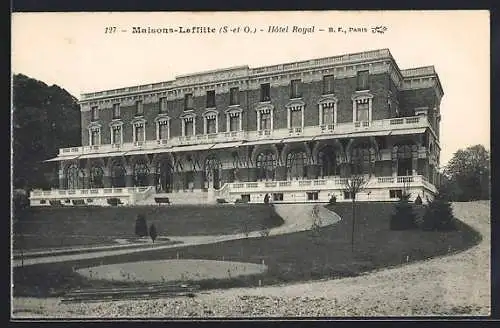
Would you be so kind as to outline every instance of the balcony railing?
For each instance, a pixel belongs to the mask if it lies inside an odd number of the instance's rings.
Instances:
[[[318,179],[289,180],[285,181],[268,181],[227,183],[230,192],[256,191],[262,192],[284,191],[303,190],[312,190],[335,189],[339,190],[346,187],[347,178],[331,177],[330,178]],[[421,175],[414,175],[412,176],[394,176],[375,177],[367,178],[366,188],[379,188],[388,187],[397,188],[417,186],[423,186],[436,193],[436,188]]]
[[[107,188],[85,189],[72,189],[64,190],[60,189],[46,190],[33,190],[30,194],[30,199],[47,199],[62,198],[66,196],[70,198],[79,197],[103,197],[121,195],[125,196],[129,196],[133,194],[138,194],[147,192],[153,187],[149,186],[143,187],[129,187]]]
[[[312,137],[326,133],[334,135],[348,134],[358,132],[366,132],[385,131],[397,129],[413,129],[418,128],[431,127],[426,116],[422,115],[420,116],[370,121],[351,122],[317,126],[308,126],[289,129],[277,129],[273,130],[267,129],[256,131],[238,131],[190,136],[180,136],[161,141],[155,140],[148,140],[134,143],[112,144],[104,144],[92,146],[88,146],[65,148],[59,150],[59,156],[82,155],[88,153],[110,152],[119,149],[123,151],[133,150],[138,148],[147,150],[150,149],[156,149],[163,146],[179,146],[212,143],[221,143],[233,141],[249,141],[265,139],[275,139],[300,136],[307,137]]]

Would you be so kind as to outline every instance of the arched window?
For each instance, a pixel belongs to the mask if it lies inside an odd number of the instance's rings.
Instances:
[[[134,164],[134,186],[148,186],[148,181],[149,169],[147,164],[143,161],[139,161]]]
[[[96,188],[102,188],[104,187],[103,182],[104,171],[103,171],[102,167],[98,166],[92,166],[90,170],[90,184],[89,186],[91,189]]]
[[[412,150],[410,145],[402,145],[398,147],[397,154],[397,158],[398,176],[408,176],[412,175],[413,170],[412,163]]]
[[[329,145],[321,149],[322,150],[318,153],[319,175],[321,177],[325,177],[338,175],[339,171],[336,159],[336,154],[334,148]]]
[[[206,188],[212,188],[219,189],[221,180],[221,162],[217,157],[213,156],[209,156],[204,163],[204,180]]]
[[[273,180],[275,176],[276,159],[273,153],[269,151],[269,152],[262,153],[258,154],[256,161],[257,173],[257,180]]]
[[[302,178],[307,177],[306,167],[307,161],[307,154],[304,152],[291,152],[287,154],[286,163],[287,179],[298,178]]]
[[[351,172],[354,174],[371,174],[371,157],[369,148],[363,148],[353,148],[351,155]]]
[[[112,187],[125,187],[125,177],[126,173],[125,169],[121,163],[117,162],[115,162],[112,167],[111,170],[111,181]]]
[[[157,192],[170,193],[172,190],[172,173],[173,171],[169,161],[164,159],[157,162],[156,167],[156,176],[155,183]]]
[[[83,185],[84,172],[80,169],[76,163],[71,163],[66,169],[66,185],[67,189],[81,189]]]

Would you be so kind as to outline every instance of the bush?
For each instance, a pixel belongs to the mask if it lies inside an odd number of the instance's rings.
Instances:
[[[63,206],[61,200],[49,200],[49,204],[52,206],[56,207],[60,207]]]
[[[121,202],[119,198],[108,198],[107,201],[108,204],[112,206],[118,206],[116,205],[121,204]]]
[[[402,196],[395,206],[395,213],[391,216],[390,225],[390,230],[407,230],[414,229],[418,227],[416,221],[416,216],[413,210],[412,204],[409,201],[409,194]]]
[[[270,197],[269,194],[266,194],[264,198],[264,202],[265,204],[269,204]]]
[[[148,229],[146,219],[144,215],[143,214],[139,214],[137,217],[135,225],[135,234],[140,237],[143,237],[148,235]]]
[[[437,194],[433,201],[428,204],[423,218],[422,229],[428,231],[447,231],[456,230],[456,224],[455,219],[452,212],[451,204],[442,196]]]
[[[73,199],[72,202],[73,205],[85,205],[85,203],[84,199]]]
[[[248,200],[239,198],[235,200],[235,203],[241,203],[245,204],[248,203]]]
[[[217,197],[216,202],[220,204],[224,203],[228,203],[227,202],[224,198],[218,198]]]
[[[421,199],[420,195],[418,195],[415,200],[416,201],[414,201],[416,205],[422,205],[422,197]]]
[[[329,200],[329,204],[333,205],[336,204],[336,199],[335,195],[332,195],[330,199]]]
[[[154,244],[154,242],[157,237],[157,231],[155,225],[152,223],[149,229],[149,235],[151,238],[153,242]]]

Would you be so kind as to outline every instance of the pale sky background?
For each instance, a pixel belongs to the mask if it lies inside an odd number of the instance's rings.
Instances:
[[[441,165],[445,165],[456,150],[480,143],[490,150],[490,39],[488,11],[455,11],[344,11],[249,12],[173,13],[12,13],[12,70],[14,74],[21,73],[49,84],[57,84],[78,98],[84,93],[170,80],[178,75],[242,65],[257,67],[384,48],[389,48],[400,69],[431,65],[435,65],[445,93],[441,103]],[[209,26],[218,28],[225,25],[258,28],[265,28],[265,32],[232,34],[131,34],[132,26],[171,27]],[[318,28],[339,27],[368,27],[368,33],[337,33],[319,32]],[[290,25],[290,32],[286,34],[267,34],[268,25]],[[315,26],[315,33],[306,35],[290,33],[292,26]],[[372,34],[371,27],[385,25],[388,30],[383,34]],[[128,30],[106,35],[105,26]]]

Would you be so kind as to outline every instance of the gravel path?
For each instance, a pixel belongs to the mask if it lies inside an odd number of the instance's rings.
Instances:
[[[490,202],[453,203],[454,214],[460,219],[481,232],[483,239],[480,244],[466,251],[450,256],[433,259],[396,268],[382,270],[359,277],[288,285],[256,288],[242,288],[212,291],[206,294],[200,294],[193,298],[171,298],[155,300],[72,304],[60,304],[58,299],[44,299],[22,298],[14,299],[15,315],[26,317],[208,317],[240,317],[351,316],[391,316],[474,315],[490,315]]]

